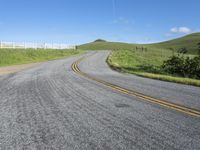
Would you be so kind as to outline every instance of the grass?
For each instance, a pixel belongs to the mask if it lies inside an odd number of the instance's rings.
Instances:
[[[200,80],[193,79],[189,78],[176,77],[168,75],[157,74],[142,72],[135,72],[133,73],[139,76],[146,77],[154,79],[156,79],[164,81],[179,83],[184,84],[198,86],[200,86]]]
[[[173,54],[169,52],[171,51],[164,51],[161,49],[152,48],[152,49],[147,50],[147,52],[140,52],[132,50],[133,51],[127,50],[122,50],[112,51],[112,53],[107,60],[108,64],[114,69],[120,71],[134,74],[140,76],[155,79],[166,81],[179,83],[197,86],[200,86],[200,80],[193,79],[173,76],[165,74],[160,68],[164,60],[168,59]],[[192,55],[187,55],[190,57],[195,57]]]
[[[82,50],[53,50],[47,49],[49,50],[40,49],[34,50],[36,49],[0,49],[0,66],[7,66],[11,65],[24,64],[40,62],[57,59],[63,58],[78,54],[84,53],[84,51]]]
[[[112,55],[109,58],[109,62],[118,67],[127,68],[125,69],[136,71],[144,71],[146,67],[147,71],[151,66],[154,66],[155,69],[159,67],[162,63],[165,60],[169,58],[173,54],[169,51],[164,51],[161,49],[148,49],[147,51],[135,50],[120,50],[112,51]]]

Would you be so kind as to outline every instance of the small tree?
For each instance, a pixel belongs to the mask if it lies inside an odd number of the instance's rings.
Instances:
[[[164,70],[165,71],[170,74],[175,74],[183,76],[184,74],[183,65],[184,67],[184,57],[177,56],[173,56],[168,59],[169,60],[164,61],[162,67]]]
[[[192,58],[188,57],[180,56],[172,56],[167,60],[163,62],[162,69],[166,72],[170,74],[178,75],[180,76],[193,78],[200,79],[200,56]]]

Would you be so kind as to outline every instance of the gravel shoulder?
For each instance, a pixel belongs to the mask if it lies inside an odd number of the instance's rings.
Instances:
[[[29,64],[17,65],[2,67],[0,67],[0,75],[4,75],[17,72],[27,69],[40,65],[42,63],[33,63]]]

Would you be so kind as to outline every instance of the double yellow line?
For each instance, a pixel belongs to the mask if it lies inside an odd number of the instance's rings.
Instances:
[[[78,74],[83,76],[87,78],[102,84],[103,85],[109,88],[110,88],[115,91],[132,96],[137,97],[141,99],[158,105],[175,110],[179,112],[180,112],[196,117],[200,117],[200,111],[195,109],[191,108],[181,105],[170,102],[163,100],[162,100],[148,96],[138,92],[124,88],[114,84],[101,80],[91,76],[83,72],[79,69],[78,64],[84,59],[88,57],[83,57],[81,58],[72,64],[72,70]]]

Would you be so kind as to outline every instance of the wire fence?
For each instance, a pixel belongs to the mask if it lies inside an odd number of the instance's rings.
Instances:
[[[53,43],[42,43],[26,42],[10,42],[0,41],[0,49],[4,49],[2,48],[7,49],[61,49],[59,50],[66,49],[76,49],[76,46],[74,45],[63,44]]]

